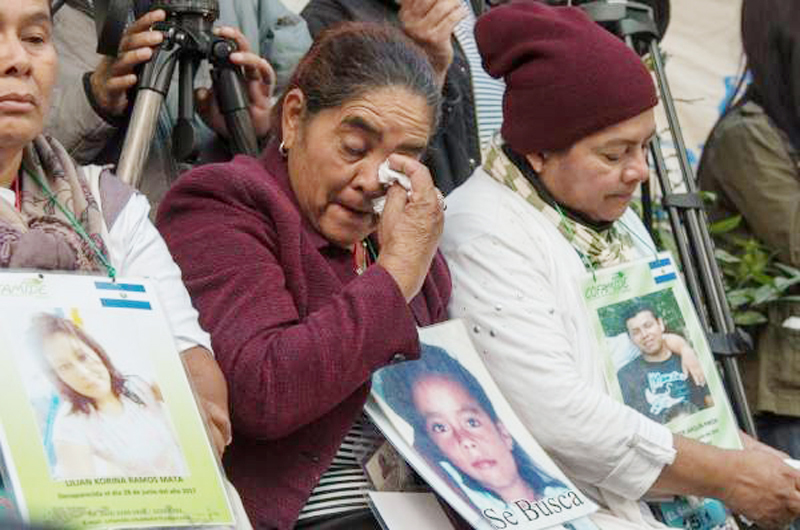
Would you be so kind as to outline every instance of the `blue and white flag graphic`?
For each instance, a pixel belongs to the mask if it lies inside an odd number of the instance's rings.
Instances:
[[[677,275],[675,267],[670,257],[663,257],[665,258],[660,258],[649,263],[651,273],[656,284],[659,284],[671,281],[677,279]]]
[[[144,285],[137,284],[101,281],[96,281],[95,285],[98,290],[101,306],[111,308],[125,308],[132,309],[153,310],[148,297]]]

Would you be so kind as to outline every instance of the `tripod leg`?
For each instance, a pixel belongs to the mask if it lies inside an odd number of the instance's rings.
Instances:
[[[128,127],[120,159],[116,169],[117,176],[122,180],[133,187],[138,188],[144,163],[148,157],[161,105],[169,87],[177,60],[179,47],[175,46],[167,48],[163,42],[155,51],[153,56],[143,69],[131,118]]]
[[[689,246],[693,252],[689,259],[683,259],[684,266],[691,261],[698,285],[692,285],[692,281],[688,280],[698,312],[702,311],[698,301],[705,300],[705,308],[708,314],[704,324],[708,332],[715,330],[721,333],[731,333],[736,330],[721,280],[721,276],[713,252],[714,247],[709,234],[707,221],[702,210],[688,209],[681,214],[687,231],[675,231],[676,239],[689,237]],[[650,44],[650,52],[662,100],[678,156],[684,184],[688,193],[697,192],[693,172],[689,163],[673,100],[661,58],[661,53],[657,43],[654,39]],[[755,426],[746,398],[738,366],[736,359],[726,356],[721,359],[724,377],[733,406],[741,427],[752,436],[756,437]],[[666,181],[665,194],[671,192],[666,174],[661,185]]]
[[[177,160],[186,161],[195,156],[197,152],[195,147],[194,102],[193,86],[195,74],[194,62],[192,58],[185,56],[180,58],[179,77],[179,112],[178,119],[173,129],[172,138],[172,153]]]
[[[137,95],[136,101],[124,142],[121,156],[116,169],[117,176],[124,182],[137,189],[141,179],[142,168],[148,156],[154,133],[159,111],[164,98],[162,94],[152,90],[140,90]]]
[[[229,55],[235,50],[234,44],[226,40],[219,40],[212,48],[212,60],[214,67],[212,71],[212,77],[215,88],[215,92],[220,110],[225,118],[226,124],[236,152],[256,156],[259,150],[248,108],[249,103],[240,71],[229,59]]]

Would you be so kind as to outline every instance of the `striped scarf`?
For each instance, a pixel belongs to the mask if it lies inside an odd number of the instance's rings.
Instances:
[[[631,234],[619,228],[615,222],[607,229],[599,232],[564,215],[557,206],[552,206],[542,198],[520,169],[507,157],[502,148],[502,138],[496,133],[486,152],[484,158],[483,170],[494,179],[511,189],[544,215],[547,220],[553,224],[578,253],[589,269],[602,268],[622,263],[634,259],[638,256]]]

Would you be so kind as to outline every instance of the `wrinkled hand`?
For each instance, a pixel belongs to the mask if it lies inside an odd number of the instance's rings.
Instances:
[[[91,88],[95,101],[104,111],[113,116],[121,116],[126,111],[128,104],[127,91],[137,84],[137,77],[133,70],[138,66],[150,60],[154,52],[154,47],[163,42],[163,33],[149,29],[154,23],[164,20],[166,16],[165,12],[159,9],[147,13],[138,19],[126,29],[121,40],[117,57],[104,57],[90,77]]]
[[[389,167],[402,172],[410,178],[412,190],[411,196],[398,184],[394,184],[388,189],[386,203],[377,229],[380,248],[380,254],[377,262],[389,272],[397,283],[406,300],[410,301],[421,289],[438,245],[443,230],[444,218],[437,192],[427,168],[422,163],[408,156],[394,154],[389,157]]]
[[[230,55],[231,62],[236,66],[243,67],[247,93],[249,98],[249,111],[256,136],[261,139],[268,133],[270,126],[270,115],[272,107],[271,97],[276,81],[276,76],[269,62],[251,51],[248,41],[240,31],[231,27],[217,27],[213,30],[215,35],[234,40],[238,50]],[[207,125],[219,134],[225,137],[229,136],[224,117],[219,108],[212,89],[202,88],[195,92],[197,109],[198,113]]]
[[[800,516],[800,472],[785,464],[780,457],[766,450],[746,450],[738,452],[735,460],[736,471],[732,475],[733,479],[726,488],[721,500],[735,512],[747,517],[761,528],[782,528]]]
[[[455,27],[467,14],[466,8],[460,0],[404,0],[399,11],[399,18],[406,34],[425,50],[441,85],[444,81],[446,73],[453,59],[453,50],[451,36]]]
[[[226,447],[231,442],[231,426],[228,412],[212,401],[201,397],[199,403],[215,450],[218,456],[221,457]]]

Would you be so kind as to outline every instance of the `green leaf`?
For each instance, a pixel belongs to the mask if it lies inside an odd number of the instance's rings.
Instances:
[[[752,289],[746,288],[744,289],[740,289],[732,290],[727,293],[727,298],[731,308],[737,308],[742,306],[751,302],[752,298]]]
[[[754,291],[752,305],[759,305],[767,302],[776,300],[780,294],[776,288],[772,284],[767,284],[760,287]]]
[[[773,264],[775,267],[785,274],[791,277],[800,277],[800,269],[776,261]]]
[[[765,315],[756,311],[750,310],[734,314],[734,320],[737,325],[744,326],[754,325],[766,323],[768,321]]]
[[[728,218],[712,223],[709,227],[710,233],[715,235],[724,234],[730,232],[739,226],[742,220],[742,215],[737,215],[732,217]]]
[[[711,191],[703,190],[699,190],[699,194],[705,204],[710,205],[716,204],[718,197],[716,193]]]
[[[741,262],[741,259],[735,256],[729,252],[724,249],[720,248],[715,248],[715,256],[718,261],[724,263],[737,263]]]
[[[800,296],[798,295],[790,295],[786,296],[779,297],[779,301],[784,302],[800,302]]]
[[[776,277],[774,283],[777,290],[782,293],[794,285],[800,283],[800,276],[796,277],[789,278],[783,277]]]

